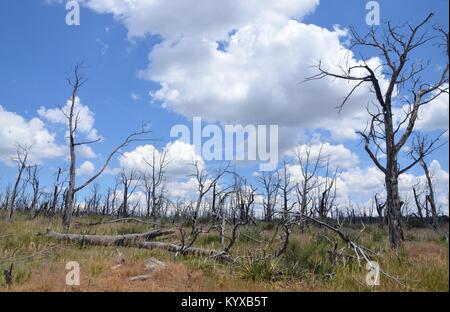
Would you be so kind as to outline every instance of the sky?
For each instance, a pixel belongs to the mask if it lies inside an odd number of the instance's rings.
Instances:
[[[79,150],[77,183],[84,181],[99,169],[111,150],[128,135],[146,122],[151,122],[151,140],[128,146],[121,154],[115,157],[99,180],[103,189],[112,184],[121,168],[143,169],[142,156],[166,150],[171,159],[167,182],[172,196],[191,197],[196,187],[191,179],[193,146],[170,137],[171,127],[181,124],[192,128],[192,117],[200,116],[205,124],[279,125],[279,161],[290,160],[289,170],[295,178],[299,175],[298,167],[289,155],[300,146],[308,144],[317,149],[321,144],[333,167],[340,169],[338,189],[341,200],[367,204],[375,193],[383,190],[383,176],[365,153],[360,138],[355,132],[364,128],[367,117],[365,107],[372,95],[367,88],[361,88],[340,114],[335,108],[344,97],[350,86],[343,81],[327,80],[304,84],[304,79],[313,73],[311,68],[321,59],[334,66],[348,56],[348,28],[352,26],[361,33],[366,32],[367,1],[302,0],[214,1],[80,0],[80,26],[66,25],[66,0],[37,0],[29,1],[1,0],[0,5],[0,187],[11,184],[17,173],[13,159],[17,144],[32,145],[31,160],[41,166],[40,174],[44,185],[49,186],[58,167],[68,167],[65,121],[58,108],[66,105],[71,91],[65,78],[77,62],[84,61],[83,73],[89,79],[80,91],[77,106],[81,113],[80,139],[103,137],[101,142]],[[397,1],[379,1],[381,23],[391,21],[395,24],[413,23],[422,19],[430,12],[434,12],[433,24],[442,25],[448,30],[448,0],[401,0]],[[442,96],[423,108],[417,128],[433,137],[448,128],[449,105],[448,97]],[[446,143],[426,159],[434,174],[439,204],[443,212],[448,214],[448,144]],[[430,60],[429,68],[423,75],[426,80],[434,81],[442,67],[448,60],[436,44],[413,55],[418,61]],[[405,197],[411,196],[411,186],[424,179],[418,166],[402,176],[400,188]],[[367,49],[350,55],[350,63],[365,60],[374,65],[380,64],[377,54]],[[243,162],[235,164],[251,181],[258,172],[258,162]],[[208,171],[224,162],[202,161]]]

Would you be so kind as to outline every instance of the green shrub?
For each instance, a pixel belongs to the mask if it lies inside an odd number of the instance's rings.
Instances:
[[[318,240],[315,240],[302,245],[296,241],[291,241],[289,244],[284,257],[284,265],[286,266],[288,274],[297,277],[302,276],[306,273],[311,273],[323,275],[327,272],[330,266],[328,258],[327,251],[330,248],[326,244]]]
[[[264,254],[260,255],[258,254],[251,254],[246,256],[244,261],[240,268],[241,277],[255,281],[272,281],[276,279],[282,275],[281,268],[281,264],[279,259],[275,257],[275,259],[268,255]]]

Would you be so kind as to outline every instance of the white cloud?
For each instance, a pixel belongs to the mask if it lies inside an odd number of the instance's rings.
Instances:
[[[80,98],[76,97],[74,111],[74,116],[79,118],[77,131],[84,135],[86,139],[91,140],[95,140],[100,137],[97,131],[94,127],[95,119],[95,115],[90,109],[87,105],[82,105]],[[69,114],[71,102],[68,100],[65,105],[62,109],[58,108],[48,109],[44,107],[40,107],[38,110],[38,115],[50,122],[54,123],[67,125],[68,121],[64,114],[68,115]]]
[[[447,93],[443,93],[431,102],[421,107],[418,120],[416,124],[418,129],[429,130],[448,129],[449,125],[449,97]]]
[[[194,146],[180,141],[169,142],[164,148],[165,153],[166,151],[166,162],[168,162],[166,174],[169,178],[174,178],[185,177],[194,173],[193,161],[197,160],[201,168],[205,167],[203,160],[199,155],[195,154],[195,150]],[[133,151],[125,152],[119,159],[121,167],[129,170],[133,169],[142,172],[147,172],[151,169],[146,162],[151,163],[153,155],[155,155],[155,163],[159,164],[163,152],[159,150],[152,145],[137,146]]]
[[[352,198],[359,201],[364,200],[373,196],[377,193],[383,193],[384,187],[384,175],[381,171],[374,167],[368,167],[367,169],[363,169],[356,167],[343,172],[342,171],[341,177],[348,189]]]
[[[303,161],[306,160],[306,151],[310,151],[309,160],[312,164],[318,159],[319,154],[325,165],[328,160],[330,167],[335,168],[343,169],[344,168],[353,168],[359,165],[359,157],[347,148],[342,144],[337,145],[333,145],[327,142],[323,143],[320,142],[312,145],[303,144],[295,148],[290,150],[287,154],[295,159],[300,155],[300,156]]]
[[[167,41],[155,47],[150,54],[151,64],[143,75],[148,79],[159,82],[163,88],[151,94],[154,99],[160,101],[162,105],[188,117],[198,116],[211,121],[230,121],[236,123],[276,124],[290,128],[329,129],[336,138],[356,138],[355,129],[363,128],[367,119],[365,106],[373,97],[367,85],[357,90],[340,115],[338,115],[336,108],[352,88],[352,84],[342,80],[330,79],[302,82],[308,77],[318,73],[310,66],[318,64],[319,60],[324,60],[323,66],[332,68],[347,61],[351,66],[357,63],[352,53],[342,46],[340,41],[347,33],[338,29],[331,31],[317,26],[304,24],[291,20],[282,27],[275,27],[271,25],[252,25],[241,28],[229,38],[229,44],[225,51],[219,49],[217,41],[185,37],[175,44]],[[374,68],[378,66],[379,60],[375,58],[367,61]]]
[[[341,208],[345,208],[350,201],[357,204],[361,208],[368,208],[374,195],[379,193],[379,199],[384,200],[385,193],[383,172],[374,167],[370,167],[363,169],[357,167],[353,168],[349,168],[341,173],[337,178],[337,203]],[[448,214],[449,205],[448,200],[449,173],[443,169],[437,160],[432,160],[429,165],[430,172],[432,173],[436,201],[442,213]],[[415,175],[411,173],[401,174],[399,181],[399,189],[402,200],[409,201],[410,212],[416,209],[413,199],[413,195],[412,188],[419,183],[426,188],[426,179],[424,174]],[[295,164],[287,167],[289,173],[291,177],[292,183],[298,183],[302,181],[301,168],[299,165]],[[324,181],[325,178],[319,174],[319,181]]]
[[[328,79],[302,84],[303,79],[317,72],[310,67],[320,60],[328,60],[326,66],[334,66],[346,62],[350,66],[356,64],[356,59],[341,42],[346,32],[337,28],[332,31],[313,25],[302,24],[299,20],[314,10],[320,1],[314,0],[297,1],[293,0],[270,1],[266,0],[231,0],[218,3],[204,0],[194,2],[146,0],[125,1],[113,0],[84,0],[84,5],[99,13],[110,13],[127,27],[130,37],[141,37],[147,34],[159,34],[164,38],[163,42],[154,47],[149,56],[150,65],[141,75],[161,84],[162,88],[152,94],[154,99],[160,101],[163,105],[187,117],[200,116],[211,121],[229,121],[242,124],[254,123],[263,124],[277,124],[281,127],[289,128],[293,136],[303,128],[321,128],[330,130],[335,138],[357,138],[354,132],[364,127],[367,117],[364,107],[372,97],[366,87],[358,90],[342,114],[338,116],[335,108],[351,89],[352,85],[345,81]],[[379,65],[378,59],[372,59],[367,62],[375,68]]]
[[[84,161],[79,167],[76,172],[78,176],[88,176],[93,174],[95,169],[95,167],[93,163],[89,161]]]
[[[185,35],[194,36],[201,38],[219,39],[224,38],[232,30],[254,23],[264,23],[275,24],[282,23],[291,17],[300,18],[313,11],[318,4],[319,0],[281,0],[277,1],[265,0],[233,0],[221,1],[199,0],[193,1],[175,0],[171,1],[157,0],[136,0],[132,1],[114,0],[83,0],[84,5],[99,13],[110,13],[127,27],[130,37],[141,37],[147,34],[159,34],[170,40],[176,40]]]
[[[430,102],[420,107],[418,117],[415,124],[415,129],[418,130],[430,131],[437,130],[449,130],[449,97],[447,93],[442,93]],[[397,124],[403,120],[406,116],[405,112],[409,112],[412,106],[408,105],[403,105],[402,107],[398,107],[394,109],[394,119]],[[405,122],[402,126],[403,130],[407,125]],[[448,88],[448,85],[444,85],[443,89]]]
[[[55,134],[50,132],[39,118],[32,118],[31,120],[27,120],[16,113],[7,111],[0,104],[0,161],[7,163],[10,163],[11,158],[16,156],[16,149],[19,144],[24,147],[31,147],[29,158],[30,162],[40,162],[45,159],[55,158],[63,155],[65,151],[65,147],[58,145],[55,141]]]
[[[196,179],[192,177],[188,179],[183,181],[171,181],[167,183],[167,185],[166,189],[168,193],[172,198],[176,198],[189,200],[190,199],[194,199],[198,191],[198,184]]]
[[[80,145],[76,147],[76,149],[81,157],[88,158],[96,158],[96,154],[90,146],[86,145]]]

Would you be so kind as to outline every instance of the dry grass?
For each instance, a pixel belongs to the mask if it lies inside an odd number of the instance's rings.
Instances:
[[[362,244],[376,250],[384,250],[383,256],[378,260],[382,269],[399,281],[382,275],[380,286],[369,288],[364,283],[367,271],[354,263],[340,264],[333,269],[331,275],[325,274],[330,265],[327,255],[329,245],[319,238],[324,229],[313,229],[303,234],[293,232],[288,254],[278,262],[265,265],[254,263],[236,266],[221,264],[205,258],[183,257],[159,250],[143,250],[134,248],[85,246],[55,242],[36,234],[50,228],[61,231],[60,219],[52,220],[40,217],[31,221],[28,216],[18,215],[11,225],[0,219],[0,267],[2,271],[13,261],[13,283],[7,286],[3,276],[0,277],[0,291],[201,291],[449,291],[449,263],[448,244],[427,229],[408,229],[407,234],[408,240],[402,254],[398,257],[389,251],[385,231],[375,226],[367,228],[361,239]],[[126,224],[110,224],[87,228],[72,229],[73,232],[89,234],[119,234],[145,231],[149,229],[146,225]],[[65,284],[66,269],[65,264],[69,261],[79,261],[81,269],[81,287],[70,287]],[[130,277],[148,273],[144,266],[145,260],[152,257],[166,262],[166,267],[153,273],[150,279],[143,281],[129,281]],[[250,254],[261,247],[256,244],[241,237],[233,252],[237,254]],[[199,240],[198,245],[207,248],[219,248],[220,244],[213,233]],[[263,229],[245,228],[245,232],[262,239],[272,236],[272,229]],[[117,266],[117,249],[123,254],[126,262]],[[169,237],[167,241],[174,241],[177,237]],[[332,232],[326,235],[332,238]],[[266,272],[268,266],[272,271]]]

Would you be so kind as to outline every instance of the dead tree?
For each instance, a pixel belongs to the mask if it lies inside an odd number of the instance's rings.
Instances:
[[[381,203],[378,197],[378,194],[375,194],[374,197],[375,203],[375,207],[377,211],[379,222],[379,226],[382,228],[385,222],[385,217],[384,212],[383,212],[386,206],[386,201],[385,203]]]
[[[325,175],[320,183],[317,183],[317,195],[316,210],[321,220],[325,220],[327,217],[329,212],[335,207],[335,203],[337,192],[337,188],[338,168],[332,173],[330,173],[329,161],[327,161],[325,172]]]
[[[281,196],[281,219],[280,223],[283,229],[284,235],[283,242],[281,248],[277,251],[276,256],[278,257],[282,255],[286,250],[288,246],[291,232],[291,227],[294,223],[291,219],[290,215],[292,214],[292,211],[296,204],[296,202],[291,201],[291,194],[295,187],[292,182],[291,176],[288,171],[287,164],[286,160],[283,164],[282,174],[280,186],[279,185]]]
[[[50,206],[47,213],[53,215],[56,213],[58,202],[60,195],[63,190],[64,181],[61,181],[61,176],[63,172],[63,168],[59,167],[56,173],[54,182],[53,186],[53,190],[50,202]]]
[[[295,205],[295,202],[291,202],[291,196],[293,189],[294,191],[295,186],[292,182],[291,176],[288,170],[288,165],[286,161],[283,164],[283,166],[281,178],[281,182],[279,186],[281,199],[282,218],[287,221],[290,217],[290,213]]]
[[[228,238],[228,242],[222,251],[227,255],[236,242],[239,236],[239,228],[246,225],[251,221],[255,224],[255,220],[250,216],[250,212],[254,203],[256,194],[256,188],[247,183],[246,179],[235,172],[233,172],[234,182],[231,192],[227,194],[229,201],[231,213],[228,217],[224,217],[227,212],[223,211],[223,222],[229,224],[231,231],[230,237],[225,236],[225,231],[221,231],[222,238]]]
[[[197,198],[194,211],[194,218],[198,217],[202,202],[204,198],[209,192],[217,182],[226,172],[230,164],[227,164],[224,168],[220,168],[214,173],[208,173],[205,168],[203,168],[197,160],[193,160],[193,165],[196,172],[192,175],[196,179],[198,190]]]
[[[415,203],[417,210],[417,216],[421,222],[425,225],[427,224],[427,219],[424,215],[424,211],[428,211],[428,202],[426,199],[424,204],[421,200],[421,199],[423,191],[419,190],[418,188],[420,187],[420,183],[417,183],[413,188],[413,194]]]
[[[85,209],[88,214],[92,214],[96,215],[99,213],[99,209],[101,198],[102,200],[102,196],[100,193],[99,187],[100,187],[98,183],[94,183],[92,186],[91,191],[89,195],[86,199],[85,201],[86,205]]]
[[[274,216],[276,203],[277,201],[280,182],[280,177],[278,173],[264,171],[258,178],[258,182],[262,185],[264,193],[263,192],[264,199],[263,197],[264,220],[268,222],[272,222]]]
[[[137,188],[139,184],[140,177],[135,170],[127,171],[123,169],[120,175],[120,180],[123,187],[122,202],[118,211],[118,215],[126,219],[129,215],[128,209],[129,205],[129,200],[131,196]]]
[[[76,193],[83,189],[99,177],[104,171],[115,154],[119,152],[120,149],[128,145],[132,142],[145,140],[140,138],[141,136],[149,133],[145,126],[142,127],[142,130],[135,132],[126,137],[124,141],[115,148],[112,151],[107,157],[100,169],[90,178],[80,185],[76,186],[75,182],[76,172],[76,148],[85,145],[89,145],[101,141],[101,137],[93,140],[83,141],[76,141],[78,124],[80,120],[79,111],[76,111],[76,103],[78,94],[80,89],[87,80],[81,73],[82,64],[77,64],[74,69],[73,76],[66,79],[72,88],[72,93],[69,101],[68,112],[61,108],[61,111],[68,120],[68,136],[70,165],[69,168],[69,182],[66,194],[65,202],[65,206],[62,219],[62,223],[65,229],[70,228],[71,219],[74,208],[74,198]]]
[[[8,213],[7,218],[7,222],[12,222],[12,219],[15,207],[16,199],[19,189],[19,185],[21,181],[23,172],[24,172],[27,166],[27,162],[29,154],[31,147],[25,148],[21,146],[18,146],[17,151],[17,156],[14,160],[17,164],[18,173],[8,201],[7,208]]]
[[[165,175],[167,167],[170,162],[167,158],[167,153],[165,150],[161,152],[157,160],[155,149],[153,149],[150,159],[146,159],[142,154],[142,158],[149,168],[149,170],[145,170],[142,174],[142,178],[145,190],[146,202],[146,211],[147,217],[157,218],[160,209],[162,204],[161,198],[161,194],[160,189],[164,180]]]
[[[299,204],[299,222],[300,230],[304,233],[305,221],[306,221],[304,217],[307,213],[307,209],[310,204],[312,200],[310,193],[316,188],[318,183],[318,179],[317,174],[321,167],[322,169],[322,145],[320,148],[318,154],[315,159],[312,159],[311,154],[312,146],[308,146],[303,149],[303,147],[300,147],[297,152],[297,160],[300,167],[302,179],[296,186],[296,192]]]
[[[306,80],[322,79],[327,77],[345,80],[352,83],[352,88],[339,107],[341,111],[355,90],[368,83],[376,98],[375,110],[367,109],[371,120],[366,130],[359,132],[365,144],[365,150],[378,169],[382,171],[385,177],[387,215],[389,224],[389,237],[391,247],[396,250],[403,245],[404,237],[401,216],[401,202],[398,184],[399,176],[407,171],[420,162],[419,158],[402,167],[398,160],[399,154],[404,148],[414,130],[420,108],[444,93],[448,93],[448,31],[435,27],[436,36],[430,36],[424,29],[429,23],[432,18],[433,14],[429,14],[425,19],[415,26],[409,24],[405,27],[395,27],[388,22],[384,28],[371,28],[366,36],[361,36],[352,27],[351,32],[353,36],[351,50],[361,47],[375,50],[383,61],[382,68],[382,74],[388,81],[387,87],[384,91],[379,80],[381,76],[376,74],[378,69],[371,66],[363,61],[355,65],[348,66],[340,71],[333,71],[323,67],[321,61],[317,67],[320,72]],[[441,37],[444,41],[442,45],[446,50],[447,63],[434,82],[424,82],[425,77],[421,75],[427,66],[415,61],[414,53],[420,48],[436,39]],[[393,99],[394,95],[404,100],[407,108],[399,122],[395,122]],[[383,164],[379,157],[380,152],[386,156]],[[428,146],[425,150],[427,155],[431,152],[432,147]]]
[[[30,207],[31,217],[33,220],[36,216],[37,212],[37,207],[39,200],[40,196],[42,195],[42,191],[40,187],[39,174],[39,169],[38,165],[35,165],[27,167],[28,179],[28,181],[31,186],[32,190],[32,199]]]
[[[431,225],[434,232],[438,232],[438,211],[435,199],[435,195],[433,183],[433,175],[430,171],[428,165],[426,161],[426,156],[429,154],[427,149],[431,146],[434,146],[438,141],[440,137],[431,141],[426,137],[419,134],[417,134],[414,139],[413,148],[410,153],[410,154],[414,160],[419,160],[420,165],[422,168],[425,175],[427,191],[426,197],[426,210],[431,212]],[[441,146],[437,146],[432,150],[435,150]],[[417,199],[415,195],[416,202],[417,204]]]

